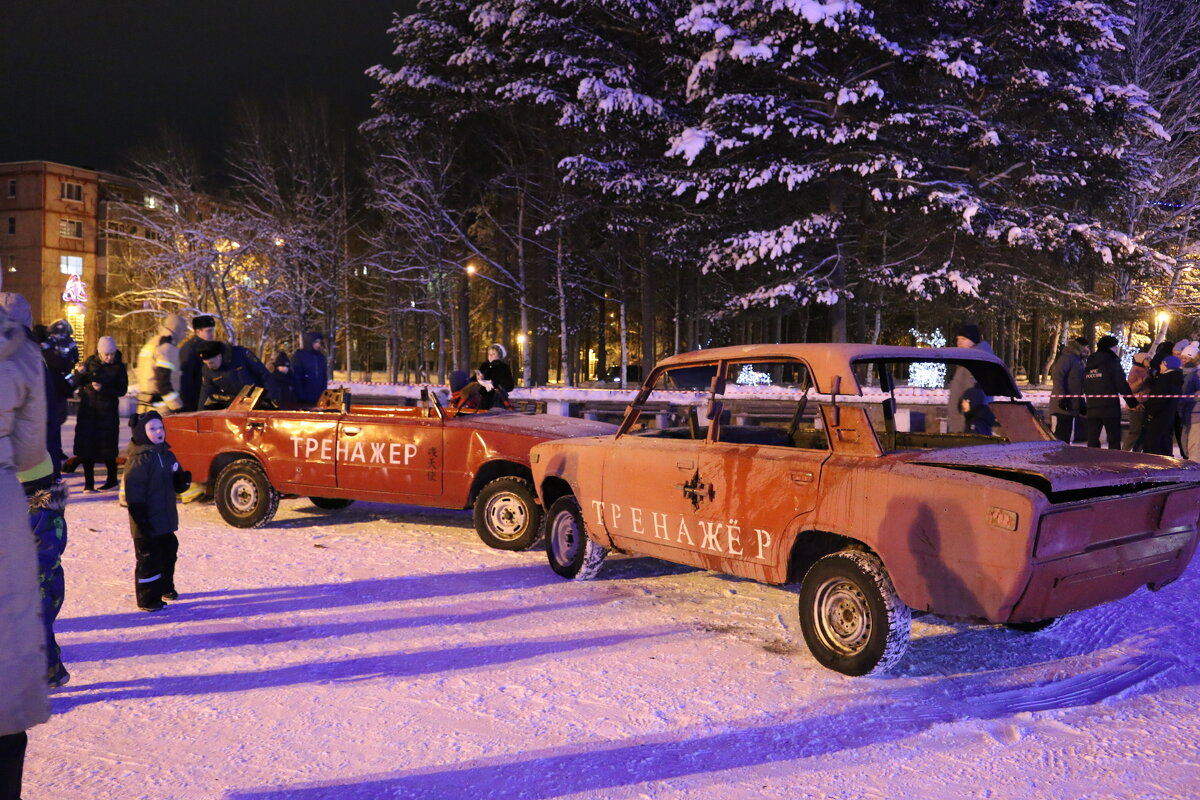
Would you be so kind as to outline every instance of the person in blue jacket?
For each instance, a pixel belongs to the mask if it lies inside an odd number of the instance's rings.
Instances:
[[[290,360],[296,399],[301,406],[310,407],[317,403],[328,384],[328,372],[323,333],[312,331],[304,334],[303,347],[295,352]]]

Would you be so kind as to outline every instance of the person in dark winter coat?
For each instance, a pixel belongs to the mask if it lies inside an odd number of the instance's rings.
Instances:
[[[79,404],[75,431],[74,454],[83,468],[85,480],[84,488],[86,492],[95,491],[94,471],[96,462],[105,463],[107,480],[98,489],[102,491],[118,487],[117,460],[119,449],[119,405],[128,388],[128,374],[115,340],[110,337],[102,337],[97,346],[97,353],[89,357],[79,369]]]
[[[975,378],[965,366],[958,365],[953,368],[953,373],[948,383],[947,432],[959,432],[965,430],[966,423],[961,409],[963,394],[971,387],[976,385]],[[974,349],[991,354],[992,350],[989,343],[984,340],[978,325],[968,323],[960,327],[956,336],[956,347]]]
[[[295,352],[290,360],[295,394],[300,405],[304,407],[311,407],[317,403],[328,384],[328,373],[323,334],[316,331],[305,333],[303,339],[303,347]]]
[[[60,319],[51,324],[47,331],[47,338],[41,344],[43,357],[50,370],[55,383],[56,394],[54,400],[64,423],[67,415],[67,402],[74,394],[76,387],[74,371],[80,359],[77,345],[73,337],[73,329],[67,321]]]
[[[253,353],[246,348],[217,341],[201,343],[197,351],[204,364],[199,403],[199,410],[213,410],[226,408],[241,390],[247,386],[267,387],[270,377],[268,371]]]
[[[0,304],[0,628],[3,645],[0,649],[0,675],[5,683],[0,695],[0,797],[19,798],[27,739],[26,730],[49,719],[50,707],[47,697],[45,635],[38,611],[39,598],[37,557],[22,497],[20,470],[31,470],[50,462],[45,447],[46,410],[43,378],[45,369],[39,349],[27,333],[28,322],[11,319],[6,309],[18,297],[29,308],[23,297],[9,293]]]
[[[201,343],[214,341],[216,337],[215,318],[208,315],[201,315],[193,318],[192,322],[193,336],[187,339],[179,349],[180,367],[180,399],[183,405],[182,411],[195,411],[199,409],[199,400],[203,375],[203,363],[198,352]]]
[[[1170,355],[1163,359],[1158,374],[1148,382],[1149,396],[1145,404],[1146,408],[1143,426],[1143,452],[1160,455],[1172,456],[1174,452],[1174,441],[1175,423],[1179,413],[1180,401],[1179,395],[1184,392],[1184,376],[1181,369],[1182,363],[1178,356]]]
[[[29,526],[33,532],[37,547],[38,578],[41,591],[46,667],[45,679],[50,687],[62,686],[69,680],[53,630],[53,625],[65,599],[65,583],[62,559],[67,543],[67,529],[65,513],[68,491],[59,471],[61,463],[54,455],[61,452],[57,414],[49,400],[40,406],[45,414],[46,454],[43,461],[18,473],[26,499]],[[32,321],[31,307],[23,296],[15,293],[0,293],[0,306],[7,311],[9,324],[22,325],[26,334],[26,358],[40,366],[43,389],[41,398],[51,398],[54,394],[53,379],[44,359],[44,350],[34,344],[29,326]]]
[[[68,401],[74,395],[76,387],[74,370],[79,360],[78,346],[73,338],[73,330],[68,322],[60,319],[49,325],[46,339],[41,344],[42,354],[50,375],[54,393],[46,398],[53,411],[52,420],[57,426],[59,443],[58,450],[52,454],[56,464],[60,466],[65,457],[61,445],[61,426],[66,422],[68,414]]]
[[[283,409],[293,409],[298,407],[298,400],[295,393],[290,367],[290,360],[285,352],[279,351],[275,358],[268,376],[267,389],[268,393],[278,408]]]
[[[1056,438],[1063,442],[1082,441],[1086,438],[1084,418],[1086,411],[1086,404],[1082,396],[1085,359],[1088,355],[1088,342],[1080,337],[1068,342],[1052,366],[1052,407],[1055,420],[1054,433]]]
[[[459,405],[463,407],[475,407],[485,410],[495,407],[505,407],[509,405],[507,401],[508,395],[515,386],[515,380],[511,369],[504,360],[507,351],[500,343],[494,343],[488,348],[486,361],[482,363],[475,373],[475,379],[457,393],[462,399]]]
[[[973,386],[964,392],[960,401],[960,406],[964,419],[964,432],[986,435],[992,435],[996,419],[989,406],[988,396],[977,386]]]
[[[158,611],[165,607],[164,599],[175,600],[178,596],[174,580],[178,548],[178,514],[175,495],[188,489],[191,479],[190,473],[182,469],[166,441],[165,429],[160,414],[152,411],[139,417],[134,427],[125,468],[125,491],[136,558],[135,589],[137,605],[143,611]]]
[[[1115,336],[1105,335],[1099,340],[1096,352],[1089,358],[1085,366],[1084,392],[1087,397],[1088,447],[1100,447],[1100,433],[1104,432],[1110,449],[1121,449],[1121,418],[1120,397],[1124,399],[1129,408],[1137,408],[1139,404],[1128,384],[1120,361],[1114,349],[1119,343]]]

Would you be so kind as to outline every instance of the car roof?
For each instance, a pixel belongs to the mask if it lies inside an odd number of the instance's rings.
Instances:
[[[964,365],[969,369],[983,390],[989,395],[1019,397],[1020,392],[1003,361],[989,352],[973,348],[926,348],[846,343],[787,343],[744,345],[699,350],[668,357],[659,362],[656,369],[695,364],[710,363],[717,360],[763,361],[780,358],[797,359],[806,362],[811,370],[817,390],[825,394],[861,395],[862,391],[854,376],[853,364],[857,362],[936,362]]]

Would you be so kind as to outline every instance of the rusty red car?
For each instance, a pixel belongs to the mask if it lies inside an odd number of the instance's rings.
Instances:
[[[1076,447],[1058,442],[1026,402],[1000,359],[972,349],[934,349],[845,344],[788,344],[721,348],[669,357],[653,370],[613,436],[541,443],[532,449],[534,485],[547,511],[545,542],[551,568],[567,579],[593,578],[609,551],[644,555],[773,584],[798,583],[800,627],[809,650],[820,664],[851,676],[887,670],[906,653],[913,612],[1033,631],[1064,615],[1121,598],[1145,586],[1154,591],[1179,578],[1195,552],[1200,511],[1200,465],[1163,456]],[[990,434],[941,430],[933,413],[920,414],[899,404],[915,377],[941,369],[966,369],[989,396],[996,423]]]
[[[208,485],[223,519],[232,526],[249,528],[265,525],[274,517],[282,495],[306,496],[319,508],[332,510],[346,507],[356,499],[447,508],[473,508],[476,531],[485,544],[498,549],[517,550],[529,548],[540,535],[541,510],[532,491],[528,452],[534,444],[551,439],[612,433],[616,425],[548,415],[495,410],[484,413],[444,409],[433,394],[418,407],[353,403],[349,391],[329,390],[314,410],[274,410],[261,388],[248,388],[238,395],[227,409],[170,415],[165,421],[169,441],[182,466]]]

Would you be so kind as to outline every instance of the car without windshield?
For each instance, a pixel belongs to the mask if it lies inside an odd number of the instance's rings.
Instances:
[[[447,508],[473,508],[476,532],[490,547],[512,550],[528,549],[540,535],[541,509],[535,502],[529,466],[529,449],[538,442],[566,437],[604,435],[617,429],[615,425],[549,415],[500,410],[483,412],[445,410],[431,393],[418,407],[352,404],[349,392],[329,389],[314,410],[276,410],[261,388],[245,388],[226,410],[177,414],[166,417],[167,438],[183,467],[208,484],[224,521],[238,528],[265,526],[275,515],[281,495],[307,496],[319,509],[342,509],[356,499]]]
[[[1065,614],[1121,598],[1144,586],[1156,590],[1180,577],[1194,553],[1200,509],[1200,466],[1168,457],[1070,446],[1056,441],[1018,390],[1004,363],[992,355],[961,348],[932,349],[846,344],[786,344],[721,348],[670,357],[656,366],[613,436],[542,443],[533,449],[533,480],[546,511],[546,547],[552,569],[565,578],[593,578],[608,551],[639,554],[774,584],[799,583],[799,616],[804,639],[819,664],[852,676],[882,671],[898,662],[907,649],[912,611],[1037,631]],[[934,416],[897,408],[913,377],[943,370],[967,369],[988,395],[998,424],[991,435],[939,431]]]

